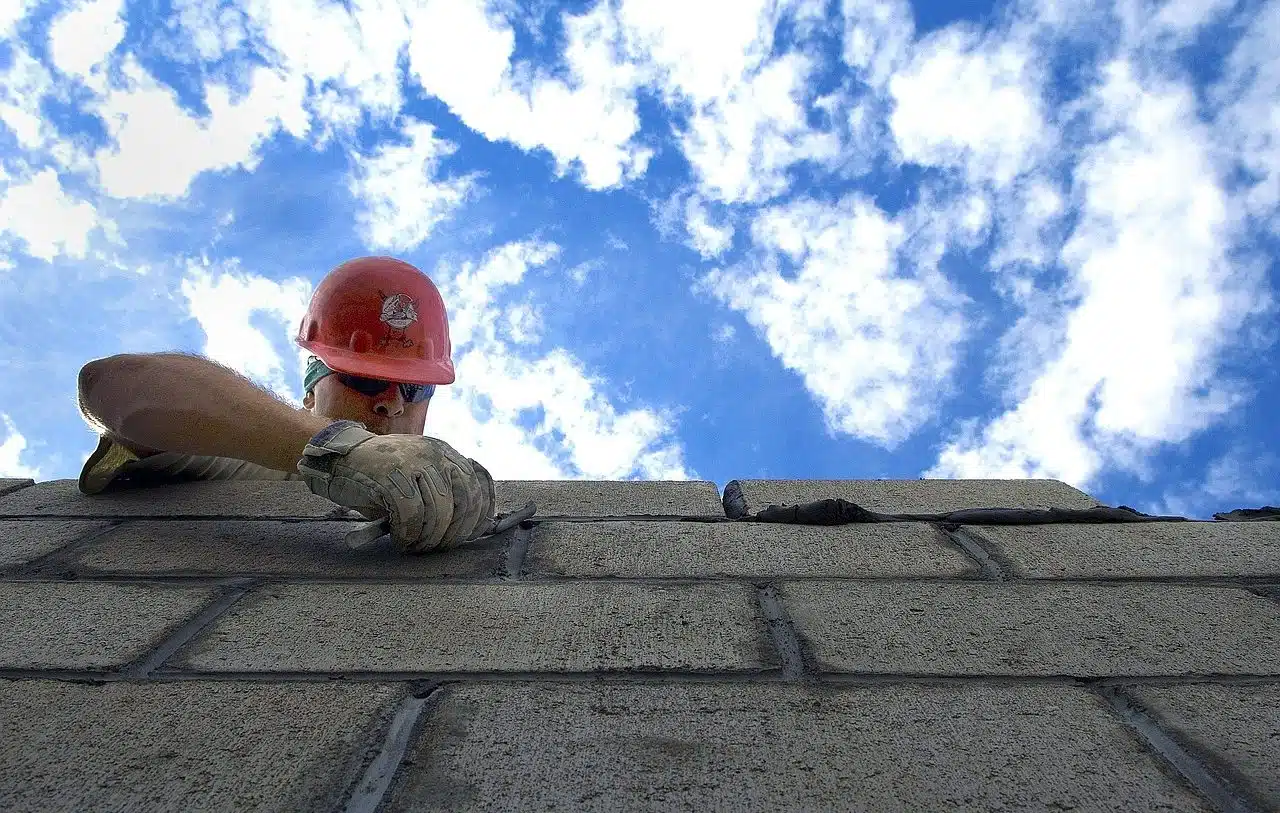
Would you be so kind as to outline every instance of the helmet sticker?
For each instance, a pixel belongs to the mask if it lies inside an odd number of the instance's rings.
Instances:
[[[389,343],[394,341],[405,347],[410,347],[415,343],[403,332],[418,320],[418,316],[416,304],[413,299],[402,293],[386,294],[380,293],[383,298],[379,320],[390,328],[389,334],[383,337],[379,343],[379,347],[384,347]]]

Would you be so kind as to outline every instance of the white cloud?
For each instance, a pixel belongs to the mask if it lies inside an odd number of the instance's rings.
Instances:
[[[509,306],[506,310],[506,338],[514,344],[529,344],[537,342],[541,337],[542,320],[540,312],[530,304]]]
[[[816,65],[813,59],[796,51],[774,59],[753,76],[728,90],[723,99],[694,114],[687,129],[681,135],[681,142],[707,196],[729,203],[765,201],[785,193],[791,184],[786,170],[802,161],[826,162],[839,155],[840,145],[836,134],[812,129],[806,121],[806,85]]]
[[[105,84],[98,81],[102,77],[93,77],[94,73],[123,39],[125,26],[121,16],[124,0],[86,0],[59,15],[51,25],[49,49],[54,65],[64,73],[93,83],[100,89],[105,89]]]
[[[486,10],[482,0],[428,0],[410,12],[413,36],[408,46],[410,72],[428,93],[441,99],[466,125],[492,141],[506,140],[526,150],[542,148],[550,152],[561,175],[576,163],[581,169],[582,183],[590,189],[610,188],[644,172],[652,151],[633,142],[640,125],[634,93],[640,79],[634,66],[614,57],[618,26],[606,2],[581,15],[561,15],[567,41],[563,55],[569,81],[540,75],[532,65],[511,63],[516,36],[507,21]]]
[[[567,275],[579,287],[584,285],[589,276],[602,270],[604,266],[603,261],[596,259],[581,262],[575,265],[567,271]]]
[[[1280,40],[1280,3],[1272,2],[1265,5],[1251,22],[1226,63],[1225,76],[1210,94],[1225,106],[1217,117],[1222,143],[1235,153],[1230,158],[1244,167],[1251,177],[1246,192],[1241,198],[1247,214],[1268,224],[1273,233],[1280,233],[1280,73],[1280,50],[1275,46]]]
[[[691,196],[686,203],[686,222],[691,246],[705,259],[717,258],[731,247],[735,230],[731,224],[723,222],[718,225],[712,222],[710,214],[705,203],[695,196]]]
[[[71,198],[63,189],[57,172],[47,167],[22,183],[10,183],[0,198],[0,233],[16,237],[24,243],[26,254],[50,262],[62,254],[82,258],[86,255],[90,233],[100,225],[96,209],[89,203]]]
[[[866,84],[874,88],[881,88],[894,73],[906,58],[914,38],[914,18],[910,3],[905,0],[842,0],[841,7],[844,20],[843,59]]]
[[[279,60],[277,67],[292,78],[309,81],[321,91],[326,113],[334,119],[317,116],[317,125],[324,130],[335,120],[345,123],[357,122],[361,110],[377,118],[393,118],[403,102],[399,61],[411,32],[404,4],[395,0],[357,0],[349,4],[310,0],[250,0],[246,6],[248,32],[268,44]]]
[[[498,479],[687,479],[691,476],[684,465],[672,413],[648,408],[618,409],[599,391],[602,383],[561,347],[535,357],[519,354],[498,331],[505,308],[497,301],[506,288],[518,285],[527,271],[558,256],[558,247],[544,243],[513,243],[490,252],[480,264],[466,263],[451,271],[443,268],[434,277],[449,308],[457,382],[438,389],[430,409],[426,433],[442,437],[465,454],[481,461]],[[543,419],[529,431],[522,427],[522,420],[539,412]]]
[[[204,355],[242,373],[300,406],[300,371],[305,352],[293,346],[293,337],[311,298],[311,285],[307,280],[296,277],[278,281],[242,271],[233,263],[215,267],[206,262],[191,262],[181,287],[191,317],[197,321],[205,334]],[[270,325],[280,328],[269,335],[250,322],[259,313],[271,317]],[[276,350],[280,345],[294,349],[295,357],[284,359]]]
[[[684,189],[676,192],[665,200],[650,202],[651,222],[662,238],[681,242],[698,253],[705,259],[712,259],[720,256],[730,248],[736,231],[722,205],[714,216],[707,201],[694,190]]]
[[[1064,294],[1074,300],[1060,320],[1049,321],[1034,356],[1055,348],[1041,367],[1021,370],[1027,381],[1021,401],[980,430],[972,424],[943,449],[930,476],[1049,476],[1084,486],[1107,464],[1136,466],[1129,458],[1158,444],[1181,441],[1212,423],[1237,404],[1242,393],[1235,383],[1218,377],[1217,356],[1231,341],[1246,318],[1269,303],[1253,267],[1230,255],[1235,225],[1213,161],[1213,135],[1197,117],[1195,95],[1184,85],[1139,74],[1126,62],[1114,62],[1104,72],[1105,79],[1090,95],[1094,127],[1103,140],[1083,150],[1075,167],[1076,193],[1082,204],[1079,221],[1059,255],[1070,277]]]
[[[888,91],[895,104],[888,122],[904,158],[918,164],[965,168],[969,182],[991,181],[1004,186],[1028,166],[1050,138],[1041,111],[1034,54],[1016,42],[982,41],[967,28],[947,28],[918,44],[908,64],[888,81]]]
[[[853,194],[833,205],[807,199],[763,211],[752,226],[752,238],[762,253],[749,266],[711,272],[696,286],[740,312],[762,333],[783,365],[799,374],[821,404],[828,428],[891,447],[930,418],[954,366],[956,350],[966,331],[960,311],[963,300],[936,270],[937,247],[927,240],[917,245],[921,214],[935,215],[928,206],[897,221],[889,218],[866,199]],[[783,272],[785,261],[795,264],[795,274]]]
[[[9,37],[16,27],[26,16],[29,11],[35,7],[37,0],[0,0],[0,39],[5,39]]]
[[[777,12],[773,0],[703,0],[691,3],[684,0],[623,0],[617,14],[625,29],[628,50],[633,57],[650,63],[673,100],[688,99],[697,107],[715,103],[723,98],[724,94],[761,66],[770,53]]]
[[[52,80],[48,71],[40,62],[32,57],[22,47],[14,47],[12,51],[12,64],[0,76],[0,120],[13,132],[22,148],[33,151],[46,147],[56,136],[56,131],[45,119],[40,110],[40,100],[52,89]]]
[[[112,88],[97,107],[114,145],[96,153],[102,189],[117,198],[180,198],[186,195],[194,179],[203,172],[237,168],[253,169],[260,160],[256,150],[280,128],[299,138],[306,136],[310,124],[301,105],[304,89],[298,78],[285,76],[263,67],[251,71],[248,94],[237,100],[226,86],[210,83],[204,88],[210,115],[204,119],[191,116],[180,106],[172,89],[158,83],[131,56],[122,69],[131,86],[125,89]]]
[[[436,181],[441,161],[456,151],[456,145],[434,136],[434,129],[430,124],[415,121],[405,126],[403,132],[409,143],[382,145],[372,157],[357,158],[350,189],[363,203],[358,219],[365,241],[374,248],[408,251],[420,246],[429,236],[433,228],[467,200],[476,188],[475,175]]]
[[[44,479],[44,474],[40,468],[23,462],[21,458],[27,449],[27,441],[8,414],[0,414],[0,419],[3,423],[5,429],[3,442],[0,442],[0,477],[15,478]]]
[[[810,24],[821,7],[811,3],[724,0],[691,4],[677,0],[625,0],[618,10],[628,53],[642,66],[648,82],[659,86],[670,104],[689,107],[688,124],[677,127],[679,140],[706,197],[728,203],[765,201],[782,194],[789,188],[788,168],[803,161],[829,162],[839,154],[840,146],[837,135],[811,127],[807,120],[808,81],[818,67],[818,59],[797,49],[770,59],[776,25],[785,15],[799,16]]]

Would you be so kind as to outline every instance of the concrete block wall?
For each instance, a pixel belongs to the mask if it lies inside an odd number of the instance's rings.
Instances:
[[[500,482],[503,510],[534,498],[541,508],[535,522],[445,553],[405,558],[383,545],[347,551],[342,536],[360,523],[296,483],[204,483],[83,497],[71,481],[0,483],[0,734],[0,810],[305,809],[309,810],[766,808],[807,809],[1280,810],[1280,522],[945,527],[911,522],[815,528],[734,520],[770,504],[842,497],[881,512],[926,512],[978,507],[1091,508],[1095,500],[1056,481],[742,481],[718,488],[708,482]]]

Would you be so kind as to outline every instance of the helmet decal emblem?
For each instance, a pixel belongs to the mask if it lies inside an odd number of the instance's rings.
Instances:
[[[404,331],[418,320],[417,306],[414,300],[406,294],[400,293],[387,294],[379,292],[383,299],[379,318],[390,330],[379,342],[379,347],[385,347],[393,341],[404,347],[411,347],[415,342],[406,335]]]

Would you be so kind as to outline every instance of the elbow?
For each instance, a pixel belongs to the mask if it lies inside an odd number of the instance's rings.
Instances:
[[[97,431],[118,432],[120,412],[119,393],[115,391],[121,379],[120,367],[128,363],[130,356],[122,354],[90,361],[82,366],[78,374],[77,387],[78,406],[84,420]]]

